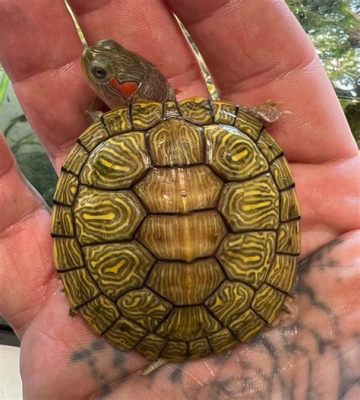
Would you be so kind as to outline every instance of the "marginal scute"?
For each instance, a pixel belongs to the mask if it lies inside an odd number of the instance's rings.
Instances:
[[[90,154],[88,161],[85,165],[80,176],[80,183],[103,189],[123,189],[128,188],[145,173],[150,166],[150,161],[146,149],[144,132],[132,132],[126,134],[115,136],[103,142],[95,151]]]
[[[274,321],[285,299],[285,295],[283,293],[264,283],[256,292],[251,305],[252,309],[260,316],[270,324]]]
[[[121,108],[116,108],[108,112],[103,115],[103,120],[108,131],[111,136],[122,133],[128,132],[132,130],[132,126],[128,107],[119,107]]]
[[[136,193],[142,201],[152,213],[187,213],[198,210],[204,209],[215,208],[223,185],[222,181],[213,173],[209,167],[203,165],[184,168],[180,167],[168,168],[153,168],[134,188]]]
[[[294,183],[291,173],[289,169],[288,164],[284,157],[280,157],[273,162],[270,167],[273,176],[276,184],[279,189],[282,190],[292,186]]]
[[[70,207],[62,206],[58,205],[54,205],[52,211],[52,221],[51,232],[53,235],[57,235],[67,237],[74,237],[74,229],[72,213]]]
[[[77,144],[75,144],[75,145],[68,156],[63,166],[64,169],[73,173],[77,175],[79,175],[88,157],[88,153],[81,145]]]
[[[129,320],[124,317],[122,317],[105,333],[104,338],[108,341],[115,346],[120,348],[126,351],[131,351],[147,333],[147,331],[134,322]]]
[[[79,140],[79,141],[87,151],[91,152],[92,150],[102,142],[109,136],[102,122],[98,122],[91,125],[80,135]]]
[[[265,157],[269,163],[271,162],[282,153],[282,150],[275,141],[269,134],[265,129],[263,130],[262,130],[261,134],[257,142],[257,145],[262,153]]]
[[[196,359],[207,356],[207,355],[211,354],[212,350],[210,347],[208,340],[205,338],[198,338],[200,339],[193,340],[189,342],[189,355],[190,359]]]
[[[178,102],[168,101],[163,103],[141,100],[105,113],[81,135],[65,163],[57,185],[52,220],[56,265],[73,312],[78,311],[91,328],[120,350],[137,351],[150,361],[156,361],[161,357],[173,362],[204,357],[213,353],[223,353],[234,347],[237,341],[248,342],[266,326],[278,320],[285,300],[292,292],[296,278],[296,261],[300,251],[299,220],[300,216],[292,177],[281,149],[250,111],[225,101],[213,101],[199,97]]]
[[[279,194],[277,189],[270,174],[268,173],[251,180],[239,183],[230,183],[225,185],[219,204],[219,209],[235,232],[240,232],[244,230],[273,229],[277,229],[279,222]]]
[[[201,128],[183,120],[174,119],[170,119],[162,122],[147,132],[147,136],[150,150],[151,160],[155,166],[180,166],[203,163],[204,161],[204,142]]]
[[[115,304],[109,299],[105,295],[101,295],[96,297],[91,301],[87,303],[78,309],[83,318],[87,321],[89,325],[98,335],[102,335],[116,320],[120,317],[119,312]]]
[[[297,257],[288,255],[278,254],[275,259],[266,278],[266,282],[272,286],[281,290],[288,293],[291,293],[295,282],[296,270],[297,261]]]
[[[77,191],[78,186],[78,182],[77,178],[73,175],[65,172],[61,172],[55,192],[54,197],[54,201],[65,205],[70,206],[73,204]]]
[[[215,353],[223,353],[228,351],[232,349],[238,342],[235,338],[233,334],[227,328],[223,328],[217,332],[212,335],[210,335],[208,339],[212,348]]]
[[[216,317],[226,325],[228,325],[250,306],[254,291],[248,286],[239,282],[231,282],[227,281],[220,286],[216,291],[205,303],[205,304],[212,312]]]
[[[256,231],[237,234],[228,234],[225,238],[218,250],[217,257],[222,264],[227,274],[230,279],[239,280],[256,288],[260,286],[263,282],[274,257],[276,245],[276,231]]]
[[[54,238],[54,257],[56,265],[57,270],[61,271],[64,270],[73,269],[84,265],[81,249],[76,239],[70,238]]]
[[[202,303],[211,293],[225,278],[221,268],[214,258],[209,258],[196,261],[190,264],[177,262],[158,262],[153,268],[147,281],[147,285],[162,296],[166,298],[175,305],[188,305]]]
[[[214,116],[214,123],[216,124],[220,124],[233,125],[235,121],[236,113],[236,105],[230,102],[220,101],[212,101],[212,104]]]
[[[265,322],[258,316],[256,314],[253,310],[249,309],[233,321],[229,326],[229,327],[233,333],[238,339],[241,342],[247,343],[248,342],[259,333],[261,329],[265,326]]]
[[[172,308],[171,304],[162,299],[150,290],[146,288],[141,288],[143,289],[132,290],[120,298],[117,303],[121,312],[126,317],[134,321],[135,321],[147,330],[153,332],[159,324],[166,316]]]
[[[149,361],[154,361],[158,359],[160,355],[160,353],[162,349],[165,345],[166,344],[166,340],[155,334],[151,333],[149,333],[146,337],[142,339],[136,347],[137,351],[144,357]]]
[[[82,245],[95,244],[106,242],[123,240],[132,238],[136,229],[146,214],[146,213],[136,196],[130,191],[120,191],[116,192],[104,191],[81,186],[73,208],[78,239]]]
[[[177,104],[177,103],[178,102],[170,100],[172,101],[166,101],[163,106],[164,108],[163,113],[164,111],[164,115],[163,118],[166,119],[179,116],[179,112]]]
[[[87,267],[101,289],[106,295],[115,300],[130,289],[140,288],[143,284],[146,276],[155,261],[151,254],[138,242],[133,241],[131,242],[123,242],[90,246],[83,247]]]
[[[256,147],[255,143],[245,134],[231,126],[208,125],[204,128],[207,148],[206,152],[207,162],[223,179],[233,181],[240,181],[248,179],[261,174],[267,171],[269,167],[267,161],[261,153]]]
[[[97,296],[100,292],[91,276],[85,268],[81,268],[71,271],[66,271],[61,273],[60,275],[64,288],[65,292],[69,298],[71,308],[74,308],[80,306],[86,302]]]
[[[168,359],[166,360],[175,361],[181,361],[186,357],[187,353],[187,343],[185,342],[177,341],[173,341],[169,340],[165,346],[161,353],[161,357]]]
[[[280,220],[283,222],[291,220],[300,217],[300,212],[296,196],[295,190],[296,189],[293,188],[286,190],[280,192],[280,206],[281,204]]]
[[[205,257],[213,255],[217,247],[220,243],[226,231],[224,224],[221,217],[217,211],[205,211],[182,215],[149,215],[141,225],[136,238],[155,255],[158,259],[173,260],[180,260],[190,262],[199,257]]]
[[[183,340],[188,341],[200,338],[201,337],[205,337],[219,330],[221,326],[218,321],[209,314],[204,306],[188,306],[190,307],[174,308],[170,314],[160,326],[157,330],[157,334],[165,338],[168,338],[174,340]]]
[[[245,133],[251,138],[256,141],[261,131],[263,126],[262,122],[257,119],[246,112],[242,110],[238,110],[234,124],[236,128]]]
[[[197,124],[205,125],[213,123],[213,119],[212,110],[209,100],[207,98],[197,97],[187,99],[183,100],[178,103],[180,111],[184,119]]]
[[[140,130],[144,130],[149,128],[153,126],[159,122],[162,117],[163,107],[162,103],[152,101],[144,100],[136,100],[132,105],[131,110],[132,114],[133,129],[135,130],[139,129]]]
[[[300,227],[299,220],[297,220],[284,223],[280,224],[278,235],[277,251],[279,252],[288,253],[296,255],[300,254]]]

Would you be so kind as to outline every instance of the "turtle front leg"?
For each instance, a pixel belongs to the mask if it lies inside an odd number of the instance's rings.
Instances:
[[[85,112],[87,116],[90,123],[95,123],[101,121],[101,119],[105,111],[102,110],[106,109],[106,105],[104,103],[100,98],[96,97],[95,98],[88,109]]]
[[[271,325],[271,328],[275,327],[285,322],[289,323],[293,323],[294,322],[298,319],[299,313],[299,308],[298,306],[296,297],[293,297],[287,296],[282,306],[281,311],[277,317]]]
[[[254,117],[264,123],[272,123],[276,121],[284,114],[289,114],[292,112],[286,111],[282,111],[280,108],[282,104],[275,102],[269,101],[262,104],[256,105],[258,106],[247,108],[249,107],[238,107],[242,110],[246,112]]]

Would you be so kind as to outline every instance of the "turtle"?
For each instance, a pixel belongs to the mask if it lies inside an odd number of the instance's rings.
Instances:
[[[117,348],[126,351],[135,350],[152,363],[160,359],[172,362],[200,358],[229,351],[237,344],[249,342],[263,330],[280,320],[293,296],[297,261],[300,252],[299,211],[292,175],[282,150],[266,129],[264,118],[256,112],[227,101],[196,97],[178,101],[166,78],[151,63],[112,40],[106,39],[92,46],[86,44],[82,58],[83,70],[96,93],[111,109],[94,115],[95,121],[81,134],[62,167],[54,195],[51,233],[53,238],[55,263],[73,314],[80,314],[91,329]]]

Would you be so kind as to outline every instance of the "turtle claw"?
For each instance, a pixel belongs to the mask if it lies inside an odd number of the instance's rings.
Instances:
[[[280,108],[282,104],[277,102],[268,101],[268,102],[249,108],[244,107],[242,109],[257,119],[264,123],[272,123],[276,121],[284,114],[292,114],[288,111],[282,111]]]
[[[70,308],[69,311],[69,315],[72,317],[76,316],[78,312],[73,308]]]
[[[103,115],[108,109],[101,99],[100,100],[97,96],[95,98],[88,109],[85,112],[88,117],[89,122],[91,123],[95,123],[100,121]]]
[[[102,117],[104,113],[101,111],[94,111],[86,110],[86,113],[91,123],[95,123],[101,121]]]
[[[168,361],[167,360],[163,358],[159,358],[157,361],[153,362],[145,368],[143,372],[142,373],[143,376],[146,376],[150,374],[164,365],[168,363]]]
[[[271,327],[275,327],[285,322],[287,323],[291,323],[295,322],[298,318],[299,314],[299,308],[297,303],[296,298],[288,296],[287,296],[282,306],[282,309],[280,313],[275,320],[271,325]]]

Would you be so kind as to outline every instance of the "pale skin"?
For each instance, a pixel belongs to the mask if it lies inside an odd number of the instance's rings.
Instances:
[[[161,69],[177,92],[180,99],[195,95],[206,95],[206,90],[193,57],[169,11],[171,6],[188,28],[209,66],[223,99],[250,106],[270,100],[283,103],[285,109],[291,112],[269,127],[270,132],[283,148],[293,171],[302,214],[302,250],[297,293],[299,312],[297,319],[268,330],[248,345],[240,345],[225,356],[211,357],[200,361],[166,365],[148,376],[141,375],[146,363],[138,354],[120,352],[93,335],[79,317],[69,317],[67,302],[55,273],[50,234],[50,213],[41,199],[24,181],[3,138],[0,143],[0,312],[11,324],[21,340],[21,370],[25,399],[157,399],[360,399],[360,209],[360,156],[333,90],[306,35],[281,0],[217,1],[170,0],[166,3],[158,0],[87,1],[73,0],[72,4],[90,44],[104,38],[112,38],[148,59]],[[0,58],[13,82],[17,94],[32,126],[49,153],[57,172],[77,138],[87,124],[85,111],[95,100],[80,69],[81,45],[62,1],[44,0],[29,3],[25,0],[0,0]]]

